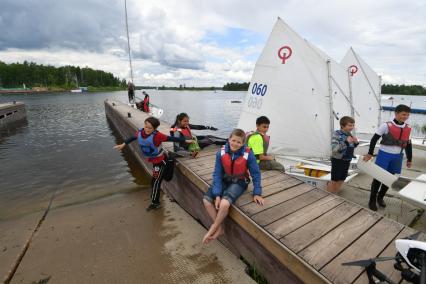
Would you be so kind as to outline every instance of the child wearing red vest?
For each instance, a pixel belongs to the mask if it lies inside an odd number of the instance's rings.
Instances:
[[[163,179],[165,164],[166,166],[164,151],[161,146],[162,142],[170,141],[173,142],[177,142],[192,143],[192,140],[187,140],[183,137],[174,137],[168,136],[156,130],[160,124],[160,121],[154,117],[148,117],[144,122],[144,128],[137,131],[135,135],[125,140],[124,143],[114,146],[114,149],[121,150],[128,144],[138,139],[138,141],[143,157],[148,159],[148,162],[153,163],[153,170],[151,182],[151,186],[152,190],[151,195],[151,203],[147,209],[148,210],[160,208],[160,199],[161,183]]]
[[[215,144],[218,145],[226,145],[226,139],[209,135],[193,135],[191,130],[210,130],[214,131],[219,130],[212,126],[197,125],[189,123],[189,118],[188,114],[184,113],[179,113],[176,117],[175,123],[171,127],[170,131],[170,135],[174,137],[184,136],[187,139],[192,139],[196,140],[196,143],[192,143],[190,146],[183,143],[174,143],[174,152],[181,156],[189,156],[196,157],[201,149],[209,145]]]
[[[235,129],[231,134],[227,144],[222,147],[220,151],[216,154],[216,161],[213,176],[213,184],[205,194],[203,200],[204,205],[209,215],[212,219],[213,223],[203,239],[203,244],[206,244],[215,239],[224,233],[222,223],[228,214],[230,205],[234,203],[245,191],[250,181],[249,173],[253,180],[253,201],[260,205],[264,205],[264,200],[261,195],[262,191],[261,184],[261,174],[257,163],[256,158],[250,148],[244,145],[245,139],[245,132],[240,129]]]
[[[412,158],[412,147],[410,137],[411,127],[404,122],[408,119],[411,110],[410,107],[400,104],[395,109],[395,119],[384,123],[380,126],[371,140],[368,154],[363,157],[364,161],[367,161],[371,159],[373,155],[375,146],[380,137],[382,138],[380,148],[376,160],[376,164],[382,168],[393,174],[400,174],[401,172],[403,157],[403,151],[405,150],[407,158],[406,168],[411,168]],[[375,179],[374,179],[371,186],[371,191],[369,203],[369,208],[374,211],[377,211],[376,200],[380,207],[387,207],[384,201],[384,197],[388,189],[389,188]]]

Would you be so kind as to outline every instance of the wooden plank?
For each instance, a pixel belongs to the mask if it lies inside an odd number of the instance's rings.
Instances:
[[[262,187],[266,187],[271,185],[278,184],[287,180],[291,179],[292,177],[288,175],[280,173],[279,172],[276,176],[272,176],[265,178],[262,177]]]
[[[294,198],[281,203],[277,205],[264,210],[252,215],[252,219],[256,222],[261,226],[265,226],[302,208],[328,195],[323,190],[315,190],[315,189],[303,194],[298,196]]]
[[[305,283],[313,284],[320,283],[332,283],[317,271],[308,265],[298,256],[279,242],[262,228],[249,218],[240,210],[236,207],[234,205],[230,211],[229,216],[242,228],[262,245],[264,249],[273,254],[275,258],[300,279]],[[288,283],[284,281],[283,283]]]
[[[285,183],[282,182],[270,185],[269,185],[265,187],[262,186],[262,195],[263,197],[267,197],[271,195],[290,188],[296,186],[301,185],[304,183],[294,178],[290,178],[285,180]],[[251,202],[252,198],[253,184],[251,183],[248,188],[246,193],[244,194],[237,200],[236,205],[239,207],[247,204]],[[309,190],[314,188],[311,186],[306,186],[306,190]],[[301,188],[300,186],[300,190],[304,190]]]
[[[278,239],[286,235],[299,228],[330,210],[335,207],[344,202],[344,199],[338,198],[334,195],[329,195],[293,213],[270,224],[265,227],[265,229]]]
[[[383,218],[364,234],[353,243],[343,252],[319,271],[331,281],[335,283],[352,283],[355,279],[363,270],[361,267],[351,266],[342,266],[342,263],[349,262],[362,259],[366,259],[374,257],[380,254],[388,244],[403,230],[403,225],[390,220]]]
[[[303,187],[300,190],[299,186],[296,186],[267,197],[265,199],[265,203],[262,207],[256,206],[256,204],[249,203],[249,204],[239,207],[239,208],[249,216],[251,216],[259,212],[267,209],[293,198],[306,193],[313,190],[311,186],[307,187]]]
[[[401,272],[396,270],[393,265],[395,261],[385,261],[383,262],[377,262],[376,268],[383,273],[392,280],[397,283],[401,278]],[[395,241],[392,241],[386,248],[378,257],[386,257],[390,256],[392,257],[396,255]],[[417,232],[413,228],[405,227],[398,235],[395,239],[399,239],[404,238],[413,234]],[[367,275],[364,270],[358,278],[353,284],[367,284],[369,283]],[[403,283],[408,283],[404,281]]]
[[[192,168],[194,172],[198,175],[206,174],[208,173],[213,174],[214,169],[215,165],[214,164],[212,165],[207,165],[202,167],[196,168]]]
[[[343,222],[347,219],[351,217],[356,213],[361,210],[361,207],[355,206],[351,203],[345,202],[331,210],[304,226],[282,238],[279,240],[295,252],[299,252],[313,242],[317,240]]]
[[[334,258],[354,241],[360,237],[365,232],[382,218],[379,215],[375,214],[368,210],[362,210],[346,221],[318,240],[300,252],[299,255],[310,264],[319,270]]]
[[[182,158],[179,158],[179,161],[183,164],[187,165],[196,164],[201,164],[207,161],[213,160],[214,162],[215,160],[215,156],[217,151],[207,151],[206,153],[205,151],[201,157],[201,151],[197,158],[187,157],[186,159]]]

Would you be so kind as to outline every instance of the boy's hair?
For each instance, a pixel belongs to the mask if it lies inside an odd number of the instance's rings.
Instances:
[[[241,129],[234,129],[231,133],[229,137],[230,139],[232,136],[236,136],[242,138],[244,144],[246,135],[245,132]]]
[[[270,124],[270,120],[265,116],[261,116],[257,118],[256,121],[256,125],[267,124],[269,125]]]
[[[157,129],[160,124],[160,123],[159,119],[156,118],[151,116],[151,117],[146,118],[145,121],[146,122],[150,123],[154,129]]]
[[[188,114],[183,112],[179,114],[176,117],[175,124],[174,122],[173,126],[178,126],[179,123],[185,118],[189,118]]]
[[[406,112],[410,113],[411,112],[411,108],[408,106],[403,104],[399,104],[401,105],[396,106],[395,111],[395,113]]]
[[[355,122],[354,118],[353,118],[349,116],[343,116],[340,120],[340,125],[341,127],[345,127],[348,123],[355,123]]]

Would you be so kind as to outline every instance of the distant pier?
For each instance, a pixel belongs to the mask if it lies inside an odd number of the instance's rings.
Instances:
[[[0,127],[5,127],[9,124],[15,122],[20,121],[26,118],[26,112],[24,103],[18,102],[11,102],[13,103],[8,103],[0,104]]]

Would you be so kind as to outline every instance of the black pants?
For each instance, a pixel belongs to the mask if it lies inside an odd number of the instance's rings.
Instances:
[[[152,187],[151,196],[151,202],[154,204],[159,204],[160,202],[161,183],[163,179],[166,162],[165,160],[164,160],[159,163],[155,164],[153,164],[153,173],[151,181],[151,189]]]
[[[376,199],[379,200],[383,200],[384,197],[388,189],[388,187],[384,184],[383,184],[379,181],[375,179],[373,179],[373,181],[371,185],[370,202],[374,203],[375,201],[376,203]]]
[[[133,101],[134,101],[134,90],[128,90],[128,95],[129,103]]]

